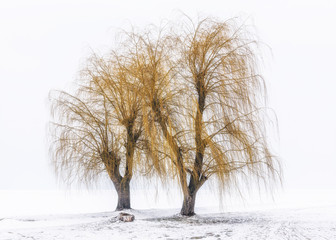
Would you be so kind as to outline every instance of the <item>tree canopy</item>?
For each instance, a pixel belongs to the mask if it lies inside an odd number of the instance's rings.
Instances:
[[[117,190],[122,182],[130,182],[134,166],[156,175],[166,182],[177,181],[181,187],[184,198],[181,215],[194,215],[194,209],[197,192],[209,178],[215,179],[222,190],[237,186],[242,179],[268,182],[272,180],[281,179],[281,167],[279,161],[271,152],[267,139],[265,124],[267,120],[265,112],[266,84],[259,72],[260,56],[258,49],[258,42],[244,24],[238,25],[235,19],[221,21],[206,17],[195,24],[191,21],[183,21],[182,24],[163,28],[152,26],[146,31],[123,32],[123,43],[104,57],[99,57],[94,54],[88,61],[88,65],[82,72],[81,85],[75,96],[62,91],[58,93],[54,106],[59,115],[59,123],[55,124],[56,142],[52,149],[56,169],[66,170],[70,175],[74,172],[82,174],[88,181],[106,169]],[[119,171],[122,161],[126,173],[122,176]]]

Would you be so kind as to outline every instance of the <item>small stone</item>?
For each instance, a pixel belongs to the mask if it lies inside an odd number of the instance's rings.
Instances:
[[[120,214],[119,212],[118,220],[126,222],[130,222],[134,221],[135,217],[134,215],[122,212]]]

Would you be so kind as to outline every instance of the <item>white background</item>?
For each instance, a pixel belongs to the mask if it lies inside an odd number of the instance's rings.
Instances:
[[[169,1],[130,0],[116,1],[34,1],[30,0],[20,1],[0,1],[0,190],[51,190],[60,188],[49,162],[46,140],[46,129],[49,118],[48,94],[51,89],[66,89],[75,78],[82,62],[92,49],[104,52],[112,46],[116,32],[131,25],[143,27],[150,23],[159,24],[164,19],[176,19],[182,16],[180,11],[194,18],[198,16],[212,16],[225,20],[231,17],[239,16],[255,26],[260,39],[272,48],[272,53],[265,56],[264,73],[269,91],[269,106],[274,109],[278,117],[279,133],[273,145],[274,150],[283,162],[284,174],[284,192],[296,189],[336,190],[336,80],[335,74],[336,38],[336,2],[324,0],[258,1],[254,0],[242,1],[207,0]]]

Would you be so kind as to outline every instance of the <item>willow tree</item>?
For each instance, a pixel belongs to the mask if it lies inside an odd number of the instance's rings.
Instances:
[[[262,179],[266,183],[280,176],[280,167],[276,158],[271,154],[265,133],[265,104],[266,90],[263,78],[258,72],[259,56],[256,50],[258,43],[248,32],[244,25],[237,26],[234,19],[223,22],[210,19],[205,19],[195,24],[182,24],[183,28],[171,31],[159,30],[156,36],[152,30],[146,33],[135,33],[129,34],[130,61],[138,68],[131,71],[142,85],[142,108],[147,110],[143,118],[145,135],[150,137],[150,150],[153,156],[163,156],[152,161],[157,165],[164,164],[170,176],[179,182],[184,197],[181,214],[189,216],[194,215],[195,200],[197,192],[210,177],[217,180],[222,190],[239,186],[240,180],[244,179],[248,182],[255,179],[258,184]],[[165,178],[168,176],[160,172],[159,175]]]
[[[141,118],[138,89],[131,76],[123,69],[122,58],[113,53],[106,57],[101,57],[94,55],[87,61],[87,65],[81,72],[75,95],[63,91],[57,91],[51,92],[52,110],[54,121],[51,125],[52,140],[50,150],[53,163],[57,173],[66,177],[68,181],[78,181],[90,184],[102,174],[107,172],[118,194],[117,210],[130,208],[130,184],[136,164],[140,161],[141,157],[138,145],[142,132]]]

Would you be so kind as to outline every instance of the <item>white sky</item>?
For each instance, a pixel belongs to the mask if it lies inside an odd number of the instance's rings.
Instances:
[[[159,24],[162,19],[177,19],[180,10],[192,17],[199,15],[219,17],[224,20],[234,16],[249,17],[249,22],[255,24],[260,38],[272,48],[273,57],[266,57],[265,74],[269,89],[269,104],[277,114],[279,122],[279,141],[273,146],[284,164],[284,189],[294,188],[317,189],[327,188],[336,190],[336,79],[335,75],[336,37],[336,2],[324,0],[261,1],[251,0],[223,0],[151,1],[147,0],[99,1],[49,1],[16,0],[0,2],[0,189],[53,189],[58,187],[48,158],[46,140],[46,127],[49,120],[48,94],[51,89],[65,89],[75,78],[81,62],[91,49],[105,51],[112,45],[114,33],[120,28],[127,27],[131,24],[141,27],[150,23]]]

